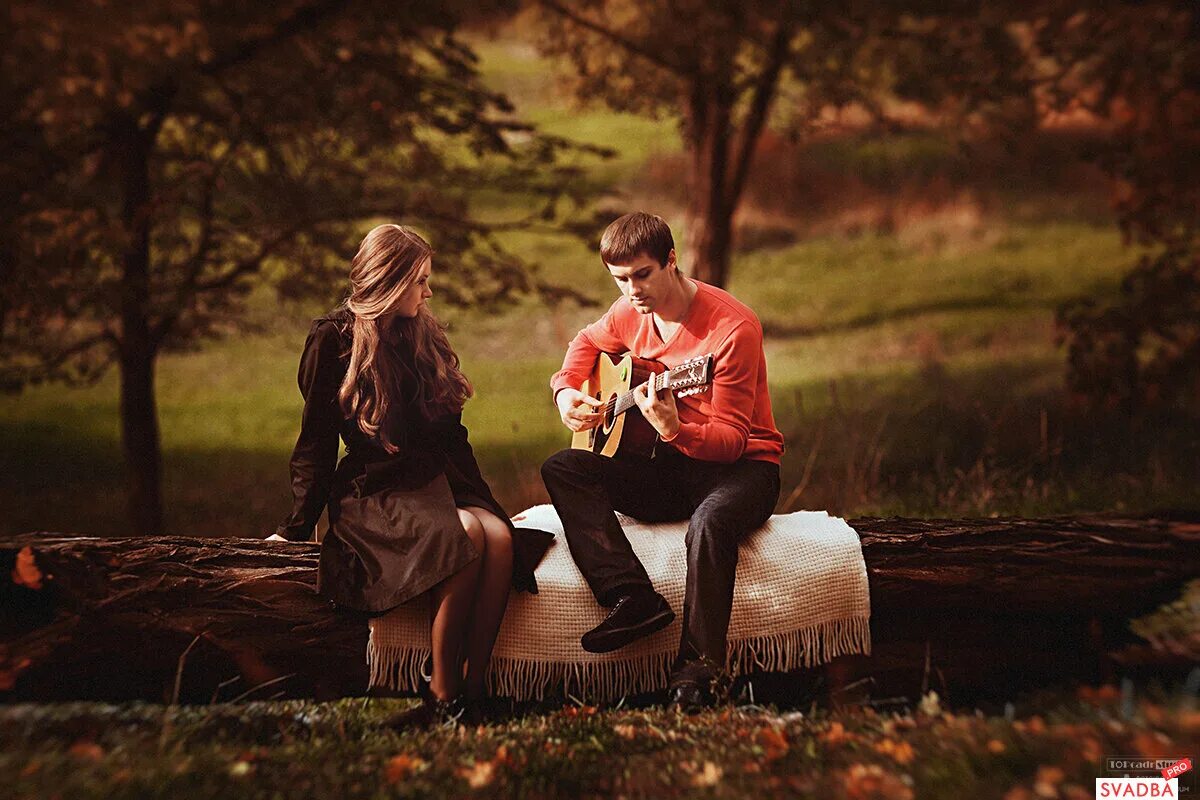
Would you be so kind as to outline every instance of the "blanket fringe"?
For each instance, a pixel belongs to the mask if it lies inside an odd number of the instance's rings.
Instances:
[[[624,696],[663,689],[667,686],[673,653],[668,651],[609,661],[546,662],[494,657],[489,668],[488,683],[493,694],[521,700],[541,700],[549,696],[573,697],[582,701],[610,701]],[[841,655],[858,654],[869,655],[871,650],[869,617],[864,616],[824,622],[793,631],[730,642],[727,657],[729,672],[735,676],[755,671],[785,671],[818,665]],[[422,667],[430,652],[429,646],[399,646],[377,642],[373,631],[366,650],[371,686],[415,692],[420,684]]]

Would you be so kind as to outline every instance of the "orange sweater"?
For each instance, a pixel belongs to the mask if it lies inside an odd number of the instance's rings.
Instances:
[[[639,313],[622,295],[600,319],[580,331],[569,345],[561,370],[550,379],[553,392],[566,388],[578,389],[589,377],[600,352],[619,354],[626,352],[673,367],[693,357],[714,354],[713,384],[708,391],[676,400],[681,424],[678,434],[668,443],[687,456],[700,460],[729,463],[742,458],[779,463],[784,446],[783,439],[774,422],[768,389],[762,327],[755,314],[729,293],[694,279],[697,291],[681,325],[666,343],[660,338],[651,315]]]

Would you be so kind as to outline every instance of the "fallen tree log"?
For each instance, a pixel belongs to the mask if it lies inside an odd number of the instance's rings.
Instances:
[[[175,537],[99,538],[33,532],[0,539],[0,700],[119,699],[195,702],[279,696],[334,697],[365,692],[366,617],[336,609],[315,594],[317,544]],[[1109,680],[1122,667],[1107,654],[1135,640],[1126,622],[1178,597],[1184,582],[1200,575],[1200,515],[1162,515],[1134,518],[1107,515],[1037,519],[929,520],[863,518],[849,521],[861,538],[872,596],[872,656],[839,659],[818,678],[832,677],[834,695],[847,686],[877,697],[899,694],[911,698],[933,688],[962,702],[1052,682]],[[797,684],[791,678],[764,681],[781,687]]]

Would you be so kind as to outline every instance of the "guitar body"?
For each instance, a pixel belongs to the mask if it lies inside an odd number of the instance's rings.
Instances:
[[[571,448],[584,449],[609,457],[636,456],[646,458],[652,457],[658,438],[657,433],[635,406],[623,413],[617,414],[608,413],[600,426],[573,434]],[[661,373],[664,367],[656,362],[638,358],[629,354],[619,358],[602,352],[590,379],[581,386],[581,392],[603,402],[611,401],[627,393],[650,377],[651,373]]]

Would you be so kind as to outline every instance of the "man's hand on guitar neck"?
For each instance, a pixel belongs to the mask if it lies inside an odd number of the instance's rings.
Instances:
[[[662,440],[669,441],[678,433],[680,426],[674,393],[669,388],[656,392],[650,392],[650,385],[656,376],[652,375],[649,380],[633,389],[633,397],[644,418],[658,433]]]
[[[593,428],[600,424],[602,420],[602,415],[594,410],[603,406],[602,402],[591,397],[576,389],[565,388],[558,391],[555,400],[563,423],[567,428],[576,433]]]

